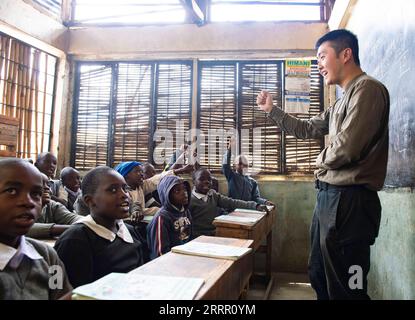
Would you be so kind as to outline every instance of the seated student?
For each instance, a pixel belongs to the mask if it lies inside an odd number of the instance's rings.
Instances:
[[[59,191],[59,198],[66,202],[66,206],[69,210],[73,212],[74,208],[73,206],[77,198],[81,196],[81,189],[80,191],[81,180],[79,172],[75,169],[71,167],[66,167],[61,170],[60,175],[60,179],[61,183]]]
[[[210,171],[206,169],[202,168],[193,173],[193,182],[194,186],[190,202],[189,208],[192,218],[193,238],[203,235],[213,236],[215,233],[215,227],[212,223],[215,217],[216,217],[224,213],[221,209],[223,209],[231,211],[238,208],[266,211],[266,206],[258,204],[253,201],[246,201],[233,199],[225,196],[211,189],[212,181]]]
[[[49,186],[51,190],[51,196],[52,200],[57,201],[65,205],[64,201],[62,201],[59,197],[60,180],[53,180],[56,172],[57,164],[57,158],[52,153],[48,152],[43,152],[38,155],[34,165],[38,168],[40,172],[45,174],[49,180]]]
[[[29,237],[42,239],[51,238],[59,236],[70,227],[70,225],[80,220],[83,217],[69,211],[64,205],[58,202],[51,200],[50,193],[50,189],[48,183],[48,179],[46,175],[41,173],[43,183],[42,204],[42,210],[40,216],[36,220],[34,224],[27,234]]]
[[[153,215],[160,209],[157,207],[146,208],[145,203],[145,195],[149,194],[157,189],[158,184],[162,178],[168,175],[177,175],[190,172],[194,168],[191,166],[187,166],[183,168],[171,170],[157,174],[145,180],[143,178],[142,164],[136,161],[122,162],[115,168],[126,180],[128,185],[132,188],[131,194],[134,208],[133,212],[139,213],[141,211],[143,215]],[[132,219],[137,215],[133,214]]]
[[[232,149],[235,148],[235,141],[233,136],[228,148],[224,156],[222,167],[222,172],[225,176],[227,180],[228,184],[228,196],[234,199],[238,199],[246,201],[254,201],[259,204],[274,205],[273,203],[265,199],[260,197],[260,191],[259,193],[258,183],[251,177],[247,175],[248,165],[248,159],[243,155],[239,155],[235,157],[234,165],[236,170],[232,170],[230,164],[232,153]]]
[[[71,284],[75,287],[92,282],[112,272],[126,273],[144,264],[144,248],[139,236],[131,225],[124,224],[123,219],[129,216],[129,208],[130,198],[128,192],[128,187],[123,177],[112,168],[102,166],[91,170],[84,176],[81,186],[84,201],[89,206],[90,215],[73,225],[55,242],[55,248],[59,256],[65,264]]]
[[[152,192],[148,194],[145,195],[145,206],[146,208],[155,207],[161,207],[161,202],[158,193],[157,189]],[[153,165],[147,162],[146,162],[142,164],[142,168],[143,178],[145,180],[149,179],[155,176],[157,174]]]
[[[161,255],[170,251],[172,247],[183,244],[189,240],[191,235],[191,217],[188,208],[189,201],[191,194],[190,184],[175,176],[165,176],[158,185],[158,191],[160,195],[162,205],[161,209],[157,212],[153,219],[147,228],[147,240],[150,250],[150,258],[154,259]]]
[[[45,243],[25,237],[41,210],[42,187],[42,178],[38,170],[31,164],[21,159],[11,158],[0,160],[0,300],[59,299],[72,290],[64,266],[53,249]],[[61,271],[62,279],[56,278],[57,284],[62,283],[56,289],[49,284],[51,274],[49,273],[52,266]]]

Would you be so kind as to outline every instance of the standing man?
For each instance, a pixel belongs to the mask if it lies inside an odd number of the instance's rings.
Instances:
[[[346,30],[335,30],[320,38],[316,43],[319,72],[324,78],[326,85],[337,84],[343,89],[343,96],[324,112],[308,120],[300,120],[287,114],[277,107],[273,107],[272,97],[267,91],[261,91],[257,98],[257,104],[282,130],[301,139],[320,138],[328,133],[329,137],[328,145],[317,158],[315,175],[318,192],[311,228],[311,250],[308,267],[311,284],[319,299],[369,299],[367,292],[367,276],[370,266],[370,248],[378,234],[381,214],[381,207],[377,192],[382,188],[386,174],[388,154],[388,123],[390,102],[388,92],[383,84],[363,72],[360,66],[357,36]]]

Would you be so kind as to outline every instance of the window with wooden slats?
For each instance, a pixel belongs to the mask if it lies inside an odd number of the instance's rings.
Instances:
[[[86,170],[101,165],[114,166],[123,161],[139,161],[144,162],[151,161],[153,152],[156,145],[153,141],[153,134],[155,130],[166,129],[174,134],[177,120],[181,120],[188,130],[191,117],[190,112],[192,85],[192,62],[139,62],[83,63],[78,63],[77,86],[78,90],[74,102],[74,131],[71,162],[77,169]],[[177,145],[170,146],[165,152],[166,158],[170,157]]]
[[[117,164],[124,161],[146,161],[149,157],[149,140],[151,99],[152,77],[154,66],[152,63],[120,63],[118,67],[118,73],[116,98],[116,107],[114,110],[114,125],[115,129],[114,138],[113,164]]]
[[[213,171],[220,170],[223,157],[231,131],[238,132],[239,153],[248,156],[249,163],[255,173],[276,174],[294,173],[303,174],[312,173],[315,167],[315,160],[320,152],[324,142],[320,140],[301,140],[285,134],[257,107],[256,100],[258,92],[262,89],[269,91],[273,95],[275,107],[283,108],[283,61],[231,61],[227,62],[205,61],[199,63],[199,76],[198,127],[205,137],[201,139],[202,154],[200,155],[200,163]],[[311,104],[307,114],[296,114],[299,118],[308,119],[322,111],[322,85],[315,60],[313,61],[310,78],[310,98]],[[210,142],[208,139],[209,130],[221,130],[225,133]]]
[[[32,0],[36,3],[43,7],[49,11],[57,17],[60,17],[62,8],[62,0]]]
[[[30,46],[7,35],[0,33],[0,114],[19,119],[19,128],[17,146],[17,157],[35,159],[39,153],[48,151],[50,147],[51,141],[54,107],[57,58],[36,48]]]
[[[256,102],[257,97],[259,90],[267,90],[273,95],[274,105],[280,108],[282,107],[282,62],[254,61],[256,62],[245,62],[240,64],[240,88],[239,101],[240,117],[239,121],[241,132],[241,153],[247,155],[250,163],[250,167],[254,168],[255,172],[270,173],[281,173],[281,130],[272,122],[267,119],[266,114],[259,109]]]
[[[200,62],[199,75],[198,119],[197,123],[200,134],[198,148],[198,153],[200,164],[212,170],[217,170],[221,168],[222,160],[228,138],[224,133],[232,133],[236,129],[237,119],[237,64],[233,62],[229,63],[221,62],[207,62]]]
[[[76,117],[74,117],[75,139],[75,149],[72,154],[76,155],[72,160],[72,166],[78,169],[87,170],[100,165],[108,165],[108,145],[110,129],[109,127],[111,99],[112,95],[112,69],[110,65],[100,64],[84,65],[78,65],[77,79],[78,87],[78,95],[75,105],[75,110]]]
[[[165,143],[160,161],[153,160],[158,168],[164,167],[175,150],[187,141],[186,133],[190,129],[191,123],[191,98],[192,94],[191,90],[192,78],[192,62],[179,62],[177,63],[159,63],[157,71],[157,84],[155,114],[155,130],[167,130],[171,135],[171,139],[170,143]],[[164,163],[160,162],[164,159]]]
[[[294,137],[284,133],[285,161],[285,171],[288,173],[313,173],[315,169],[315,160],[321,151],[324,144],[323,140],[308,139],[306,140],[297,139]],[[295,114],[295,116],[301,119],[309,119],[323,111],[322,84],[316,61],[312,61],[310,77],[310,107],[308,113],[299,114]]]

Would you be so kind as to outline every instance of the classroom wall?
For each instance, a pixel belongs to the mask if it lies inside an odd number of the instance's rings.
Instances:
[[[309,231],[312,216],[316,199],[316,193],[312,177],[277,177],[263,176],[261,177],[255,177],[259,184],[261,196],[273,202],[277,205],[277,214],[273,232],[272,272],[283,272],[306,273],[310,246]],[[219,176],[219,191],[224,194],[227,194],[227,181]],[[264,255],[257,254],[256,259],[256,267],[261,271],[264,265]]]
[[[203,58],[226,57],[230,59],[243,56],[247,58],[256,58],[260,57],[273,58],[296,56],[315,56],[314,45],[316,40],[327,31],[327,23],[287,23],[257,22],[255,23],[214,23],[199,27],[193,24],[160,25],[129,27],[101,27],[75,28],[70,30],[70,44],[68,53],[73,55],[77,59],[124,59]]]
[[[354,5],[346,27],[358,35],[360,46],[360,56],[363,69],[369,74],[379,79],[388,87],[391,96],[390,135],[388,174],[386,183],[390,186],[379,193],[382,205],[382,218],[379,236],[371,251],[371,270],[369,274],[369,292],[374,299],[415,299],[415,232],[415,196],[413,186],[415,181],[407,181],[409,176],[396,180],[390,175],[398,176],[407,171],[414,168],[414,160],[411,153],[415,146],[415,130],[413,124],[413,110],[415,110],[415,101],[411,99],[411,85],[406,93],[404,89],[415,81],[413,51],[415,44],[415,2],[404,0],[387,1],[365,0],[358,0]],[[401,163],[405,163],[403,167],[396,166],[400,163],[394,160],[397,156],[401,157]],[[402,113],[405,108],[407,113]]]
[[[0,0],[0,31],[4,31],[12,36],[16,36],[6,30],[2,30],[1,25],[9,26],[21,33],[24,33],[55,48],[65,51],[67,50],[68,39],[67,30],[59,21],[39,11],[29,4],[21,0]],[[21,40],[34,46],[39,47],[30,37]],[[44,49],[42,46],[40,49]]]

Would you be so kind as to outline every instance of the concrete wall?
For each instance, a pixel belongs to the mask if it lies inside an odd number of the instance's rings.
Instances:
[[[264,176],[262,177],[255,177],[260,185],[261,196],[273,202],[277,205],[277,216],[273,231],[273,255],[272,268],[273,272],[296,272],[303,273],[307,272],[307,263],[310,249],[309,229],[316,199],[316,192],[312,177],[291,178],[287,177],[274,177]],[[224,194],[227,194],[227,183],[222,177],[218,176],[219,182],[219,191]],[[264,265],[263,255],[257,255],[256,260],[259,271]]]
[[[381,226],[378,239],[372,249],[371,254],[371,268],[368,279],[369,283],[369,293],[373,299],[415,299],[415,254],[415,195],[413,190],[402,188],[386,190],[379,193],[382,205],[382,215]]]
[[[225,57],[232,58],[244,56],[247,58],[260,57],[274,58],[292,56],[315,56],[314,45],[316,40],[327,31],[327,23],[275,23],[266,22],[262,23],[216,23],[198,27],[192,24],[126,27],[102,27],[74,28],[70,30],[70,45],[68,53],[73,55],[78,59],[134,59],[138,58],[149,59],[178,58],[206,58]]]
[[[3,24],[9,26],[22,33],[24,33],[43,43],[49,45],[51,50],[56,48],[66,52],[68,42],[67,33],[67,29],[57,20],[39,11],[29,4],[21,0],[0,0],[0,25]],[[32,43],[30,39],[21,39],[21,40],[34,46],[39,47],[38,45]],[[12,36],[16,36],[7,32],[5,32]],[[43,50],[45,48],[39,48]]]

